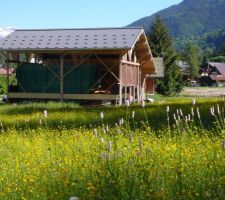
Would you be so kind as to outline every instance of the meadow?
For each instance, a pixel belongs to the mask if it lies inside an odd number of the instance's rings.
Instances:
[[[8,105],[0,105],[0,199],[8,200],[25,199],[43,200],[68,199],[75,196],[79,199],[181,199],[223,199],[225,187],[225,140],[224,101],[220,99],[198,99],[194,103],[190,98],[176,102],[172,99],[167,101],[151,104],[145,106],[135,105],[127,107],[97,107],[84,108],[70,103],[63,106],[55,103],[44,104]]]

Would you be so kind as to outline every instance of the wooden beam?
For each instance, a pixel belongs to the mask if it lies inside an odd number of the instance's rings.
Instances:
[[[56,78],[57,77],[53,77],[50,81],[49,80],[47,85],[42,92],[46,92],[49,87],[53,82]]]
[[[64,74],[64,78],[65,77],[69,74],[74,70],[77,68],[84,62],[89,58],[92,56],[90,55],[89,55],[85,58],[84,58],[76,65],[67,72]]]
[[[121,60],[122,65],[123,64],[126,64],[136,66],[140,66],[140,64],[138,63],[128,61],[124,60]]]
[[[140,102],[140,92],[141,78],[141,71],[139,66],[138,68],[138,80],[137,93],[137,100],[139,104]]]
[[[63,73],[64,67],[64,55],[61,55],[60,58],[60,102],[63,103],[64,99],[64,87],[63,89],[64,85],[64,83],[63,85],[64,81],[64,76],[63,75],[64,71]]]
[[[9,63],[6,61],[7,69],[7,76],[6,80],[7,86],[7,96],[9,92]],[[7,60],[9,59],[9,53],[7,53],[7,55],[5,56],[7,56],[6,60]]]
[[[10,92],[8,95],[8,96],[11,100],[12,98],[19,99],[61,99],[61,94],[59,93],[14,93]],[[64,99],[73,100],[116,100],[117,96],[118,95],[108,94],[64,94]]]
[[[99,57],[98,55],[95,55],[96,57],[100,62],[101,64],[102,62],[102,65],[115,77],[119,82],[120,80],[112,71]]]
[[[133,86],[133,101],[135,104],[136,100],[136,86]]]
[[[60,81],[60,76],[58,76],[58,74],[53,71],[55,70],[52,70],[50,66],[46,65],[43,66],[47,67],[50,72]]]
[[[125,92],[124,90],[125,94],[124,104],[128,103],[126,102],[128,97],[127,94],[127,86],[124,87]]]
[[[18,63],[23,63],[27,64],[29,62],[21,62],[17,60],[8,60],[10,59],[6,60],[6,62],[11,63],[20,64]]]
[[[119,104],[121,107],[123,98],[122,93],[123,88],[122,83],[122,65],[120,62],[119,67],[119,80],[120,78],[119,87]]]
[[[111,70],[120,63],[120,61],[115,63],[114,64],[112,67],[110,67],[109,71],[107,68],[107,70],[93,85],[88,89],[89,90],[85,92],[87,93],[88,92],[95,87],[97,83],[103,79],[108,73],[110,73]],[[116,80],[118,81],[117,78]]]

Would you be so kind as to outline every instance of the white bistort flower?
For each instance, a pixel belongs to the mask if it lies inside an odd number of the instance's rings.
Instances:
[[[104,113],[102,111],[100,114],[100,118],[103,119],[104,117]]]
[[[45,111],[43,113],[45,118],[47,118],[48,114],[47,110],[43,110]]]
[[[142,104],[143,109],[145,106],[145,101],[143,99]]]
[[[130,107],[128,106],[130,106],[130,101],[128,100],[126,100],[126,106]]]
[[[169,113],[170,109],[170,107],[168,105],[166,108],[166,112]]]
[[[69,200],[78,200],[78,197],[77,197],[73,196],[75,197],[70,197]]]
[[[132,115],[131,116],[133,120],[135,117],[135,111],[132,111]]]
[[[214,116],[215,116],[214,109],[215,108],[211,107],[210,110],[211,115]]]

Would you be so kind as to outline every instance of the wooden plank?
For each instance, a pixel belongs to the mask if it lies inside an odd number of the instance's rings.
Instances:
[[[13,93],[14,92],[9,92],[8,95],[9,100],[10,98],[27,99],[60,99],[60,94],[52,93],[28,93],[24,92],[24,93],[19,92]]]
[[[7,81],[6,79],[7,85],[7,95],[9,92],[9,65],[8,61],[6,61],[7,69],[7,79],[6,77]],[[7,59],[6,60],[10,59],[9,58],[9,53],[7,53]]]
[[[126,64],[132,65],[135,66],[140,66],[140,64],[138,63],[133,62],[124,60],[121,60],[121,63]]]
[[[16,60],[11,60],[7,59],[6,62],[10,63],[14,63],[17,64],[22,63],[20,61]],[[22,62],[27,64],[29,63],[27,62]]]
[[[10,92],[8,95],[9,100],[10,99],[14,98],[19,99],[59,99],[61,98],[61,94],[59,93],[14,93]],[[117,95],[107,94],[64,94],[64,99],[73,100],[116,100]]]

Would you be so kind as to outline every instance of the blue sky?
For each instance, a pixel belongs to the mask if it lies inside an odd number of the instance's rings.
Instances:
[[[150,15],[160,10],[183,1],[181,0],[0,0],[1,10],[0,27],[32,28],[68,28],[101,27],[116,27],[125,26],[142,17]]]

